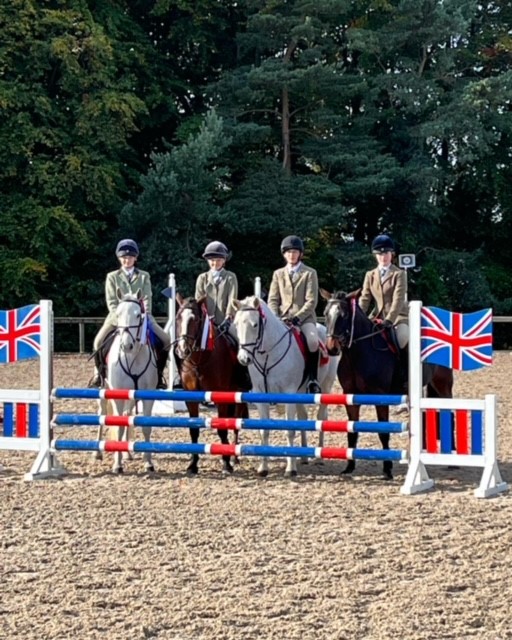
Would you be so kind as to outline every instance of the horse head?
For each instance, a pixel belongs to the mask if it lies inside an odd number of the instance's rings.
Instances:
[[[236,329],[239,342],[238,359],[243,366],[247,366],[255,359],[255,351],[259,349],[262,341],[265,316],[264,303],[256,296],[250,296],[241,301],[237,300],[233,300],[233,305],[236,310],[233,322]]]
[[[326,334],[326,347],[330,355],[339,355],[344,347],[349,347],[353,339],[354,325],[358,298],[360,293],[360,289],[349,293],[338,291],[331,293],[324,289],[320,289],[320,294],[327,302],[324,314],[325,318]]]
[[[205,308],[206,297],[198,300],[192,297],[184,298],[176,296],[180,306],[176,315],[176,352],[179,358],[184,359],[191,355],[195,351],[201,349],[202,335],[202,330],[204,323],[204,319],[207,315]]]
[[[117,294],[119,301],[116,310],[116,314],[119,339],[119,347],[121,351],[128,352],[133,351],[137,345],[143,340],[146,328],[146,314],[140,290],[135,294],[122,294],[118,289]]]

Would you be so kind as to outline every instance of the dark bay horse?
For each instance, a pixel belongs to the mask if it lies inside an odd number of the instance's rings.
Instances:
[[[180,375],[183,387],[187,391],[247,391],[251,389],[247,374],[237,360],[237,347],[226,333],[219,331],[207,314],[205,299],[184,298],[178,294],[176,299],[180,305],[176,315],[176,340],[175,353],[180,362]],[[247,404],[217,404],[218,417],[231,417],[248,418]],[[199,456],[194,453],[186,472],[197,475]],[[199,417],[199,402],[186,402],[190,417]],[[234,472],[229,456],[223,456],[223,471],[230,473]],[[227,429],[218,429],[218,435],[223,444],[229,444]],[[191,441],[197,444],[199,437],[199,428],[189,428]],[[235,442],[238,442],[238,432],[235,432]]]
[[[390,342],[376,324],[369,319],[359,306],[357,301],[360,290],[348,294],[340,291],[332,294],[322,289],[321,294],[327,302],[325,310],[325,321],[327,332],[327,348],[330,354],[342,354],[337,373],[339,382],[345,394],[402,394],[399,356],[395,354]],[[423,365],[423,380],[428,397],[452,398],[453,370],[437,365]],[[389,418],[389,406],[376,406],[377,420],[387,422]],[[360,406],[345,406],[349,419],[355,421],[359,419]],[[383,461],[383,473],[386,478],[392,479],[392,461]],[[348,433],[348,447],[353,448],[357,447],[358,433]],[[390,434],[378,434],[383,449],[389,449]],[[342,473],[348,474],[355,470],[355,461],[349,461]]]

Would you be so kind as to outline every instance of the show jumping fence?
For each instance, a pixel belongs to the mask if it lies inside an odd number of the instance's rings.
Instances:
[[[3,435],[0,439],[0,450],[34,451],[38,454],[26,479],[42,478],[65,473],[57,458],[58,451],[125,451],[179,454],[196,454],[287,457],[291,456],[330,459],[398,460],[409,464],[402,490],[403,494],[413,494],[433,487],[434,482],[427,473],[427,466],[455,466],[481,467],[483,471],[479,486],[474,492],[477,497],[490,497],[509,488],[501,477],[497,461],[497,423],[496,396],[488,395],[483,399],[430,399],[422,397],[422,375],[420,363],[420,328],[421,302],[411,302],[409,306],[410,336],[409,424],[397,422],[303,421],[202,418],[194,419],[171,416],[99,416],[95,414],[59,414],[52,418],[54,401],[67,398],[98,399],[151,399],[159,401],[262,402],[343,405],[351,404],[396,405],[407,400],[405,396],[371,396],[336,394],[267,394],[224,392],[144,391],[52,388],[52,302],[43,300],[41,304],[41,336],[40,389],[36,391],[0,390],[0,400],[4,408]],[[67,440],[54,438],[54,428],[68,425],[81,426],[100,426],[198,427],[203,428],[294,430],[333,432],[393,433],[409,435],[409,449],[379,450],[337,447],[305,447],[176,443]]]

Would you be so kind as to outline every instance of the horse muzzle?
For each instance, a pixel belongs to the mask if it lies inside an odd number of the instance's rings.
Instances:
[[[252,361],[253,360],[252,356],[247,350],[243,348],[239,348],[237,355],[237,358],[240,364],[244,366],[248,366]]]
[[[332,336],[328,336],[326,339],[326,347],[327,351],[330,356],[339,356],[342,350],[342,345],[340,340],[336,337]]]

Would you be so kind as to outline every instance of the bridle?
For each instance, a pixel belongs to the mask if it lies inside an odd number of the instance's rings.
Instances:
[[[133,304],[137,305],[141,312],[138,323],[131,325],[117,325],[117,329],[118,335],[122,336],[124,333],[128,333],[133,343],[140,343],[142,335],[142,328],[146,317],[144,308],[142,302],[139,300],[130,300],[124,300],[119,304]],[[133,335],[132,330],[136,330],[135,335]]]
[[[143,304],[141,300],[127,299],[120,302],[135,304],[139,307],[141,313],[137,324],[121,325],[118,324],[116,332],[120,339],[120,344],[118,357],[118,361],[124,373],[132,379],[134,385],[134,389],[138,390],[138,380],[145,374],[154,357],[156,365],[156,357],[150,344],[148,346],[148,358],[143,370],[136,374],[132,369],[133,363],[128,360],[127,352],[123,347],[121,339],[124,333],[128,333],[134,346],[137,344],[141,347],[143,329],[146,325],[147,316]],[[124,363],[121,355],[124,354]],[[135,329],[135,335],[131,332]]]
[[[338,341],[341,348],[349,349],[356,343],[376,336],[383,333],[384,329],[379,329],[375,324],[371,331],[361,336],[354,337],[355,329],[355,324],[356,314],[358,310],[357,299],[354,297],[350,297],[350,307],[351,311],[350,318],[350,327],[345,329],[339,333],[327,332],[326,339],[330,338]],[[328,316],[329,307],[336,304],[339,310],[339,314],[332,323],[334,331],[338,318],[343,318],[349,314],[342,313],[342,304],[347,301],[336,298],[330,298],[327,304],[326,311],[326,319]]]
[[[199,323],[195,335],[191,336],[187,333],[183,331],[178,337],[177,335],[173,346],[183,339],[186,345],[185,355],[183,360],[190,357],[195,352],[200,351],[200,338],[204,321]],[[193,305],[189,303],[181,307],[177,314],[176,321],[181,320],[184,310],[191,310],[195,316]],[[197,304],[198,312],[201,313],[201,310]]]
[[[261,306],[257,308],[249,307],[242,307],[236,313],[250,312],[254,312],[258,313],[258,331],[255,342],[239,342],[239,348],[244,350],[250,354],[252,358],[252,363],[264,379],[266,392],[268,391],[267,382],[267,377],[271,370],[281,363],[287,355],[292,343],[292,333],[289,327],[274,344],[269,349],[263,349],[262,346],[266,323],[266,318]],[[288,343],[284,352],[275,362],[268,366],[268,361],[271,354],[285,338],[288,338]],[[258,358],[258,356],[265,356],[262,363]]]

